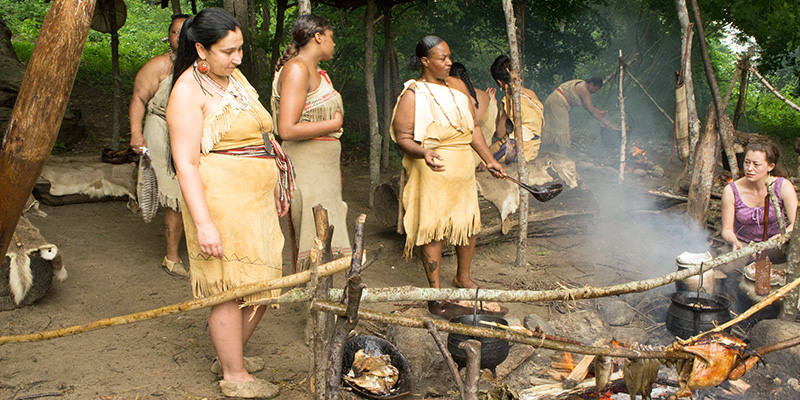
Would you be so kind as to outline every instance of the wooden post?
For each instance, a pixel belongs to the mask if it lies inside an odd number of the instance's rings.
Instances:
[[[173,10],[173,15],[177,15],[182,13],[181,9],[180,0],[171,0],[172,12]]]
[[[377,104],[374,80],[373,68],[374,56],[374,26],[375,0],[367,0],[366,4],[365,19],[365,38],[364,53],[365,57],[364,68],[365,81],[369,121],[369,141],[370,145],[369,156],[369,169],[370,183],[368,191],[368,202],[370,208],[373,208],[374,194],[374,190],[380,182],[381,137],[378,124]]]
[[[792,232],[788,247],[786,254],[787,258],[786,271],[786,282],[792,282],[798,278],[798,271],[800,271],[800,236]],[[786,321],[794,321],[798,310],[798,290],[794,289],[784,299],[780,315],[780,319]],[[800,213],[797,213],[794,227],[799,225]]]
[[[111,39],[112,73],[113,86],[112,137],[111,149],[118,150],[120,142],[120,120],[121,98],[121,80],[119,68],[119,39],[116,12],[115,0],[107,0],[107,4],[109,15],[109,23]]]
[[[758,71],[754,67],[750,69],[759,79],[762,83],[768,89],[780,100],[796,111],[800,112],[800,107],[785,97],[780,94]]]
[[[750,52],[741,57],[737,65],[737,67],[741,73],[739,92],[737,102],[732,121],[735,130],[737,127],[740,116],[744,113],[746,105],[747,85],[749,76],[750,60]]]
[[[626,128],[625,109],[623,91],[625,60],[622,55],[622,50],[619,50],[619,91],[618,98],[620,109],[621,127],[621,131],[619,172],[619,183],[624,182],[624,175],[626,159],[627,136]]]
[[[527,177],[527,163],[525,159],[522,131],[521,110],[521,69],[519,49],[516,34],[516,23],[512,0],[503,0],[503,6],[506,18],[506,26],[509,39],[510,58],[512,67],[510,71],[511,84],[509,88],[511,93],[506,94],[507,100],[511,101],[513,112],[514,133],[517,157],[518,175],[522,181]],[[515,266],[522,268],[526,266],[526,256],[525,251],[527,238],[529,195],[526,191],[519,188],[519,230]]]
[[[17,97],[4,137],[0,143],[0,254],[5,254],[20,216],[55,142],[72,88],[88,32],[91,18],[95,4],[94,0],[81,1],[53,0],[43,23]]]
[[[424,323],[430,334],[433,338],[448,367],[459,390],[462,395],[465,391],[464,383],[461,377],[458,369],[451,355],[439,336],[439,332],[432,320],[429,320]]]
[[[383,112],[384,125],[381,152],[381,171],[388,172],[389,160],[390,129],[392,117],[394,101],[394,92],[392,82],[392,61],[394,53],[391,22],[392,3],[388,1],[384,2],[383,17],[384,26],[383,71],[383,87],[384,91]]]
[[[689,143],[689,170],[692,169],[693,154],[700,134],[700,122],[697,111],[693,83],[691,58],[692,50],[692,44],[693,24],[690,22],[685,0],[676,0],[676,7],[681,26],[682,36],[682,47],[685,56],[682,62],[683,80],[686,93],[686,104],[688,111]]]
[[[314,378],[313,389],[314,399],[323,399],[325,394],[327,377],[327,370],[326,366],[328,358],[328,343],[333,327],[333,316],[320,311],[310,310],[311,316],[309,321],[312,325],[311,334],[311,344],[313,352]],[[317,239],[316,257],[311,258],[312,264],[310,268],[315,292],[314,299],[327,300],[328,293],[332,286],[333,280],[332,276],[325,277],[320,279],[316,271],[319,265],[332,261],[333,257],[331,246],[334,228],[329,223],[327,210],[320,203],[311,208],[314,214]]]
[[[481,349],[481,342],[474,339],[470,339],[459,344],[458,347],[464,351],[467,359],[466,364],[466,380],[464,384],[464,389],[462,393],[462,400],[478,400],[479,381],[480,375]]]
[[[364,287],[360,274],[364,243],[364,228],[366,215],[362,214],[357,217],[352,259],[347,283],[342,300],[347,306],[344,318],[338,318],[336,322],[333,335],[330,341],[330,347],[325,396],[325,400],[336,400],[340,399],[341,375],[341,369],[343,358],[344,346],[349,333],[357,324],[359,317],[359,308],[361,296]],[[316,301],[310,306],[314,307]]]
[[[740,175],[736,155],[734,151],[732,125],[725,124],[725,106],[722,101],[712,65],[709,57],[705,35],[697,0],[690,0],[695,21],[695,25],[697,29],[703,62],[706,75],[712,94],[713,103],[715,107],[717,116],[717,124],[719,128],[719,136],[730,166],[730,169],[733,179],[737,179]]]
[[[311,12],[311,7],[310,0],[298,0],[297,3],[298,11],[298,15],[303,15],[312,13]]]
[[[254,73],[255,69],[255,54],[252,39],[252,33],[255,31],[254,20],[251,24],[250,9],[253,5],[250,0],[223,0],[223,8],[231,14],[240,24],[244,42],[244,49],[241,63],[238,68],[246,77],[253,87],[259,87],[259,81],[258,76]]]

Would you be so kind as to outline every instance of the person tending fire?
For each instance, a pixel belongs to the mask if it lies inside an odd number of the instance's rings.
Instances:
[[[569,113],[573,107],[580,105],[590,113],[592,117],[599,121],[603,126],[611,126],[605,118],[609,112],[597,110],[592,103],[591,96],[602,88],[603,80],[597,76],[586,80],[577,79],[564,82],[547,97],[544,104],[544,118],[545,122],[542,137],[542,145],[553,145],[561,154],[565,154],[571,143],[569,125]]]

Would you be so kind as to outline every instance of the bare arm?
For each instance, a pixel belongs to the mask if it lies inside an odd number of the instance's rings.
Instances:
[[[278,124],[278,132],[280,137],[285,140],[306,140],[336,132],[342,127],[343,119],[342,115],[337,112],[333,119],[325,121],[309,122],[299,122],[304,107],[307,94],[311,89],[310,72],[306,66],[300,62],[289,61],[283,68],[278,82],[280,99],[279,105],[280,109]]]
[[[585,82],[582,82],[576,86],[576,91],[581,99],[583,108],[585,108],[592,116],[594,118],[599,121],[604,125],[608,126],[610,124],[605,119],[609,111],[602,111],[598,110],[593,106],[590,93],[586,86]]]
[[[415,86],[411,86],[401,97],[398,103],[395,117],[392,122],[392,126],[394,130],[397,144],[408,156],[416,158],[424,158],[428,166],[434,171],[444,171],[444,165],[437,163],[435,159],[442,159],[436,152],[430,149],[425,149],[418,143],[414,139],[415,111]]]
[[[786,229],[787,232],[792,231],[796,216],[798,204],[797,194],[793,184],[787,178],[782,185],[780,194],[783,201],[783,205],[786,211],[787,219],[788,219]]]
[[[146,147],[146,142],[143,136],[142,129],[142,121],[144,117],[147,103],[151,100],[157,91],[164,72],[170,68],[165,65],[163,56],[156,56],[145,64],[138,72],[135,78],[132,96],[129,108],[130,132],[131,136],[130,145],[137,153],[141,153],[140,147]]]
[[[732,245],[732,250],[737,250],[745,245],[739,241],[735,234],[733,226],[734,225],[735,213],[734,196],[730,184],[724,188],[721,203],[722,227],[722,236],[724,240]]]
[[[187,79],[183,80],[179,79],[173,88],[167,110],[167,119],[173,159],[182,193],[189,212],[197,229],[198,235],[198,243],[203,253],[218,257],[224,255],[220,236],[211,218],[204,194],[204,190],[198,167],[204,115],[203,111],[204,103],[209,97],[204,95],[192,80]],[[182,77],[188,77],[185,73]]]

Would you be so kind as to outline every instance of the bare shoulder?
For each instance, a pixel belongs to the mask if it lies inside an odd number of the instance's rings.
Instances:
[[[203,97],[202,90],[196,80],[192,75],[192,69],[188,69],[184,71],[173,85],[170,98],[177,98],[181,101],[188,101],[195,102]]]
[[[162,79],[168,75],[172,73],[173,63],[169,56],[169,53],[163,53],[152,58],[141,68],[140,72],[143,72],[147,74],[156,74]]]
[[[292,58],[284,64],[282,68],[281,75],[281,80],[290,79],[290,80],[297,79],[303,77],[307,77],[309,73],[308,67],[302,62],[296,58]]]

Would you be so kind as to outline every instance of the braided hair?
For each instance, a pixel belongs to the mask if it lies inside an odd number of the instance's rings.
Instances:
[[[458,62],[454,62],[451,67],[449,76],[456,77],[463,81],[467,88],[470,94],[475,101],[475,108],[477,109],[479,106],[479,102],[477,98],[476,92],[466,69],[464,65]]]
[[[298,17],[294,22],[291,29],[292,42],[287,47],[281,57],[276,64],[275,69],[276,72],[280,70],[286,62],[297,54],[300,48],[307,44],[318,33],[323,33],[327,30],[332,30],[332,27],[326,18],[312,14],[305,14]]]

